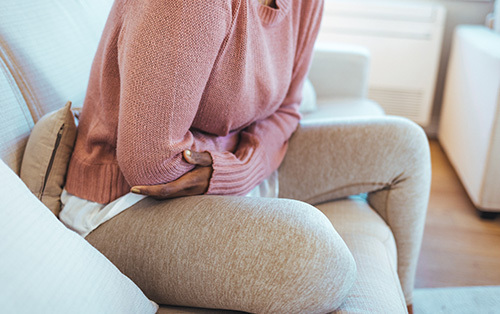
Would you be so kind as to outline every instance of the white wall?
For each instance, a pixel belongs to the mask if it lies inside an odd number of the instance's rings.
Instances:
[[[439,119],[441,108],[442,99],[449,54],[454,28],[460,24],[479,24],[484,25],[486,17],[489,13],[493,11],[494,4],[493,0],[433,0],[390,0],[393,1],[420,1],[440,3],[447,9],[446,24],[444,32],[444,41],[441,56],[440,69],[439,69],[431,123],[426,129],[427,134],[431,137],[435,137],[437,135]]]

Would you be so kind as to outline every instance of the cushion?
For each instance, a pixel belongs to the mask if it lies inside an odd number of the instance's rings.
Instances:
[[[71,102],[67,102],[63,108],[43,116],[35,125],[29,137],[21,166],[20,176],[31,191],[39,199],[58,217],[61,208],[60,197],[64,185],[68,165],[73,149],[77,131],[71,107]]]
[[[312,112],[316,110],[316,94],[313,86],[309,79],[306,79],[304,83],[303,90],[302,100],[300,105],[299,110],[302,113],[307,113]]]
[[[397,253],[395,240],[390,228],[384,221],[368,204],[363,197],[353,196],[346,199],[321,204],[317,206],[329,219],[348,247],[356,261],[357,269],[357,279],[341,307],[335,314],[352,313],[406,313],[406,303],[397,272]]]
[[[29,190],[12,170],[4,162],[0,160],[0,179],[3,184],[0,193],[0,264],[0,301],[2,313],[155,313],[157,305],[148,300],[139,288],[98,251],[82,238],[65,227]]]
[[[377,117],[384,116],[384,112],[380,105],[373,101],[365,98],[332,98],[318,101],[316,110],[313,112],[308,112],[303,114],[303,122],[308,121],[317,121],[345,120],[346,118],[361,117]]]

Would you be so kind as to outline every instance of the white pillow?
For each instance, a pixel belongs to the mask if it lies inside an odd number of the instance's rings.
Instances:
[[[303,91],[302,100],[300,105],[299,110],[302,113],[308,113],[313,112],[317,110],[317,98],[316,93],[312,84],[308,78],[306,78],[306,79],[303,86]]]
[[[4,162],[0,160],[0,181],[2,185],[0,192],[0,312],[5,313],[156,313],[157,305],[147,299],[140,289],[108,260],[85,240],[65,227],[30,191],[19,178]]]

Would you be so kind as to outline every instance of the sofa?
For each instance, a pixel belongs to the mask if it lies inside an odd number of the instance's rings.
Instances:
[[[405,313],[411,310],[414,280],[422,236],[430,187],[430,162],[427,138],[419,126],[403,118],[385,116],[379,106],[366,98],[369,55],[363,48],[318,43],[308,81],[304,88],[303,119],[297,132],[290,139],[289,150],[279,170],[280,185],[279,198],[272,199],[226,196],[196,196],[169,201],[172,208],[160,222],[154,214],[161,202],[146,198],[142,203],[149,211],[127,211],[104,224],[84,239],[68,229],[57,219],[57,201],[64,182],[64,163],[57,158],[69,159],[72,144],[65,145],[63,126],[77,127],[68,99],[74,108],[82,107],[91,64],[112,0],[63,1],[53,0],[40,2],[7,0],[0,3],[0,146],[2,189],[0,196],[0,255],[0,312],[7,313],[49,312],[54,313],[205,313],[231,311],[304,313],[327,312],[321,305],[336,297],[332,289],[332,252],[320,245],[323,231],[335,228],[355,264],[353,284],[335,307],[335,313]],[[319,148],[305,139],[319,129],[326,144],[321,158],[338,160],[338,167],[313,174],[304,172],[309,156],[303,152],[314,152]],[[360,176],[370,180],[326,191],[321,182],[334,174],[346,180]],[[312,197],[288,187],[287,182],[295,182],[312,175],[318,184],[303,187],[321,197]],[[208,205],[218,210],[197,218],[187,227],[179,227],[177,219],[194,211],[202,212]],[[178,249],[167,235],[191,245],[189,254],[170,256]],[[219,248],[230,247],[245,259],[232,258]],[[25,170],[29,164],[43,163],[41,170]],[[282,282],[276,279],[293,273],[295,279]],[[257,277],[269,284],[255,289]],[[139,241],[141,245],[128,248],[128,241]],[[293,255],[306,260],[306,265],[299,264]],[[52,171],[60,162],[60,173],[52,175]],[[271,210],[274,219],[262,220]],[[41,136],[48,129],[52,130],[48,139]],[[295,285],[298,277],[308,285]],[[309,252],[313,247],[314,257],[300,252]],[[167,225],[182,231],[173,233]],[[274,267],[266,268],[270,259]],[[149,227],[159,223],[161,228]]]

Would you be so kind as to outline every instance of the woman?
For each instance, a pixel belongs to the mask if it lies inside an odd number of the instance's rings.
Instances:
[[[300,1],[284,0],[264,5],[257,0],[237,1],[220,0],[189,3],[185,1],[170,3],[149,0],[136,2],[117,1],[112,11],[94,62],[76,147],[70,166],[66,189],[70,193],[91,201],[106,204],[129,192],[131,186],[138,186],[133,191],[150,193],[163,198],[206,193],[244,195],[277,169],[285,154],[287,141],[297,126],[300,117],[298,111],[302,88],[311,58],[312,49],[319,27],[322,9],[321,1]],[[145,186],[176,182],[163,188],[163,194],[158,189]],[[194,152],[191,157],[185,153],[186,149]]]
[[[263,198],[219,197],[210,195],[245,195],[278,170],[287,150],[287,144],[299,121],[298,107],[322,13],[322,0],[277,0],[264,3],[260,0],[192,0],[172,1],[150,0],[134,1],[116,0],[107,22],[94,60],[74,153],[71,160],[63,200],[62,221],[84,236],[139,285],[151,299],[159,303],[240,310],[252,312],[328,312],[338,307],[354,282],[355,268],[353,257],[326,217],[310,205],[297,201]],[[312,184],[318,171],[332,172],[335,167],[333,158],[323,158],[313,170],[299,178],[296,190],[304,190],[299,184]],[[326,194],[317,189],[308,191],[299,199],[324,200]],[[345,181],[333,178],[327,185],[326,191],[335,191]],[[143,196],[172,200],[159,202]],[[322,139],[313,131],[309,139]],[[364,192],[355,189],[342,192]],[[328,193],[336,197],[348,195]]]

